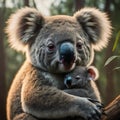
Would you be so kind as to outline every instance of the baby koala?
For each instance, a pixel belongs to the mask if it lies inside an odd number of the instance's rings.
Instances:
[[[100,95],[100,94],[97,87],[95,83],[95,81],[98,77],[99,76],[98,71],[95,67],[91,66],[90,67],[86,68],[88,67],[78,67],[73,71],[69,73],[65,76],[64,82],[65,86],[65,90],[64,91],[70,94],[82,97],[86,97],[91,99],[92,100],[96,101],[101,102]]]

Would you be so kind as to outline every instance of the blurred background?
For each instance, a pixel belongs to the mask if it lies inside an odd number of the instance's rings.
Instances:
[[[107,12],[107,13],[110,18],[113,28],[113,34],[110,42],[107,48],[105,49],[101,52],[96,52],[95,57],[93,64],[94,65],[99,69],[100,75],[99,79],[97,82],[101,95],[103,102],[106,105],[111,101],[118,95],[120,94],[120,0],[0,0],[0,120],[6,120],[6,112],[5,108],[6,104],[6,97],[11,84],[14,77],[16,73],[25,59],[25,56],[21,53],[19,53],[10,48],[8,42],[7,37],[4,32],[5,27],[6,25],[6,21],[10,15],[19,9],[26,6],[33,7],[39,10],[42,14],[47,16],[52,15],[60,14],[73,15],[74,12],[84,7],[95,7],[103,11]]]

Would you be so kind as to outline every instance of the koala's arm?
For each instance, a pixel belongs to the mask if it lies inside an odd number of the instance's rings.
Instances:
[[[97,120],[93,118],[99,117],[100,112],[97,108],[97,106],[91,102],[86,98],[79,97],[68,94],[63,91],[60,90],[55,87],[43,84],[41,83],[43,82],[44,84],[44,81],[41,80],[37,78],[34,77],[36,77],[35,75],[31,81],[31,77],[27,76],[29,77],[26,77],[23,83],[21,95],[21,99],[23,111],[32,115],[38,118],[62,118],[70,116],[80,116],[86,119],[88,119],[88,117],[92,118],[94,119],[93,120]]]

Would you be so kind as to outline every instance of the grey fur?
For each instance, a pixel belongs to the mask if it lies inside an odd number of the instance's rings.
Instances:
[[[71,71],[73,72],[68,73],[69,77],[70,75],[72,79],[70,87],[66,88],[64,91],[70,94],[82,97],[90,98],[96,101],[101,102],[100,94],[95,83],[95,81],[98,77],[98,72],[96,68],[92,66],[87,67],[89,68],[83,67],[76,67],[75,70]],[[95,75],[94,77],[91,76],[88,70],[91,69],[92,69]]]
[[[78,66],[87,66],[92,63],[94,56],[94,50],[99,50],[107,45],[111,32],[111,26],[109,21],[105,14],[93,8],[85,8],[78,12],[73,16],[59,15],[55,16],[47,17],[42,16],[37,10],[30,8],[23,8],[12,15],[8,21],[6,32],[8,36],[10,44],[13,48],[19,51],[22,51],[26,53],[26,60],[25,62],[17,74],[12,84],[8,95],[7,102],[7,120],[17,120],[22,119],[27,120],[48,119],[59,119],[63,120],[74,116],[79,118],[82,117],[85,119],[89,119],[96,120],[100,112],[96,105],[84,97],[80,97],[68,94],[63,91],[64,87],[63,80],[65,74],[73,70]],[[60,60],[59,46],[66,41],[74,47],[74,54],[75,58],[74,63],[70,64],[66,70],[66,67]],[[52,50],[49,50],[49,46],[52,44],[54,46]],[[99,27],[98,28],[92,29],[94,25]],[[89,21],[90,17],[92,19],[92,23]],[[87,15],[85,14],[87,10]],[[84,21],[84,27],[82,23],[83,23]]]

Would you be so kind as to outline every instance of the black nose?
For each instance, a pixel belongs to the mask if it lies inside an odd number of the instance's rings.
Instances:
[[[69,65],[73,63],[75,59],[74,48],[73,44],[69,42],[65,42],[61,44],[60,47],[60,51],[59,49],[60,55],[60,59],[63,64]]]

